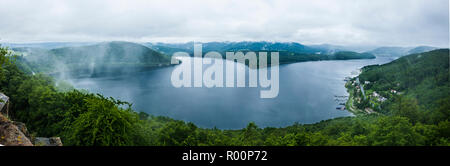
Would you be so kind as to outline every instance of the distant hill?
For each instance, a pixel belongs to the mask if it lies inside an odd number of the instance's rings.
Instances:
[[[409,50],[408,53],[409,54],[421,53],[431,51],[439,48],[427,46],[419,46],[414,48]]]
[[[49,49],[38,47],[21,47],[13,48],[14,51],[19,52],[24,55],[23,59],[32,71],[51,73],[56,72],[75,71],[85,73],[96,73],[110,71],[118,72],[118,69],[142,67],[153,67],[169,65],[171,61],[167,55],[171,56],[176,52],[188,52],[192,57],[194,50],[194,42],[182,43],[144,43],[144,45],[128,42],[105,42],[92,45],[68,47]],[[203,54],[212,51],[216,51],[220,53],[224,56],[227,51],[235,52],[240,51],[245,52],[250,51],[279,52],[280,56],[279,60],[281,64],[309,61],[326,60],[370,59],[376,57],[369,53],[360,53],[349,51],[334,50],[330,51],[331,48],[315,48],[292,42],[270,42],[263,41],[259,42],[214,42],[202,43]]]
[[[327,44],[321,44],[319,45],[306,45],[309,47],[322,50],[325,51],[329,54],[333,54],[340,51],[345,51],[362,52],[366,52],[374,49],[374,47],[372,46],[360,46],[356,45],[352,46],[346,46]]]
[[[155,44],[149,43],[145,43],[144,45],[154,50],[169,56],[172,56],[174,53],[179,52],[186,52],[190,54],[191,55],[193,55],[193,42],[191,45],[192,48],[186,48],[180,45],[175,45],[160,43]]]
[[[279,58],[280,64],[285,64],[299,62],[311,61],[332,60],[341,60],[362,59],[372,59],[376,58],[375,56],[369,53],[360,53],[349,51],[339,51],[332,54],[302,54],[287,52],[279,52],[280,56]]]
[[[311,48],[307,46],[298,43],[292,42],[280,43],[282,42],[238,42],[236,43],[230,43],[223,48],[223,50],[230,51],[235,51],[246,50],[250,51],[263,50],[274,50],[290,52],[295,53],[306,53],[313,54],[318,53],[322,53],[326,52],[320,49]]]
[[[169,61],[168,57],[160,53],[142,45],[134,43],[128,42],[108,42],[94,45],[78,47],[66,47],[62,48],[52,49],[49,52],[55,56],[60,60],[68,64],[73,63],[87,63],[110,64],[120,63],[143,64],[153,64],[168,63]]]
[[[69,72],[90,73],[119,72],[126,68],[151,67],[155,67],[169,65],[170,61],[169,57],[161,53],[139,44],[128,42],[105,42],[97,44],[86,46],[57,48],[48,50],[40,48],[13,48],[13,51],[22,53],[25,56],[21,59],[29,66],[31,70],[38,72],[53,73]]]
[[[12,48],[37,48],[52,49],[57,48],[68,47],[83,46],[97,44],[93,42],[40,42],[38,43],[1,43],[2,46]]]
[[[279,60],[280,64],[284,64],[291,63],[308,61],[327,60],[336,60],[359,59],[365,59],[376,58],[369,53],[359,53],[350,51],[336,50],[330,51],[329,48],[322,48],[317,47],[315,48],[303,45],[298,43],[292,42],[268,42],[262,41],[260,42],[214,42],[202,43],[202,52],[205,53],[212,51],[216,51],[222,54],[223,57],[225,57],[225,52],[235,52],[239,51],[246,52],[250,51],[259,52],[279,52]],[[166,43],[146,43],[147,46],[161,52],[169,55],[173,55],[173,53],[181,51],[184,52],[188,52],[192,57],[194,50],[194,42],[190,42],[186,43],[178,43],[174,44]],[[267,62],[270,63],[270,58]]]
[[[201,43],[203,47],[203,53],[211,51],[216,51],[222,53],[229,51],[264,51],[273,50],[297,53],[307,54],[324,53],[328,52],[325,50],[313,48],[298,43],[292,42],[265,42],[267,41],[253,42],[244,41],[242,42],[213,42]],[[194,42],[189,42],[187,43],[178,44],[156,43],[146,43],[146,45],[156,50],[162,50],[168,53],[173,53],[177,51],[183,51],[193,53]],[[167,50],[171,48],[175,50]]]
[[[398,47],[380,47],[370,51],[368,52],[371,53],[377,56],[392,56],[397,57],[401,56],[406,55],[410,48]]]
[[[426,52],[437,49],[439,49],[435,47],[423,46],[419,46],[417,47],[380,47],[370,51],[367,52],[370,53],[371,53],[377,56],[381,56],[398,57],[410,54]]]

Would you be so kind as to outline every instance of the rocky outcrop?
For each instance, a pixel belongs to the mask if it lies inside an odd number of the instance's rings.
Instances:
[[[0,146],[33,146],[33,141],[35,146],[62,146],[61,138],[57,137],[46,138],[42,137],[37,137],[32,139],[24,123],[12,121],[2,114],[2,110],[8,109],[8,102],[9,98],[7,96],[0,92]]]
[[[0,92],[0,112],[4,109],[8,109],[6,108],[8,103],[9,97],[4,94]]]
[[[0,143],[1,145],[10,146],[33,146],[33,145],[29,138],[25,133],[29,134],[24,126],[19,127],[15,124],[19,124],[19,126],[24,123],[19,123],[11,121],[7,118],[4,116],[0,114]]]
[[[32,139],[27,129],[25,124],[21,122],[17,122],[9,120],[9,119],[1,114],[0,115],[0,146],[63,146],[62,142],[60,138],[61,137],[52,137],[48,138],[42,137],[36,137]]]
[[[34,142],[35,147],[36,146],[62,146],[62,143],[60,137],[52,137],[48,138],[40,137],[36,137],[33,142]]]
[[[26,127],[25,123],[20,122],[12,121],[13,124],[17,126],[17,127],[27,138],[31,138],[29,133]]]
[[[33,146],[33,145],[30,140],[30,136],[26,127],[24,123],[11,121],[6,117],[1,114],[1,111],[6,109],[6,113],[7,111],[9,97],[0,92],[0,145],[9,146]]]

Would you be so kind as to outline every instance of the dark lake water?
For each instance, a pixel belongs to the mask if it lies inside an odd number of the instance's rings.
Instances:
[[[86,89],[92,92],[110,96],[133,103],[134,110],[141,111],[154,115],[167,116],[176,119],[192,122],[198,126],[210,128],[215,127],[223,129],[236,129],[245,127],[250,122],[254,122],[261,127],[273,126],[280,127],[291,125],[296,122],[303,123],[313,123],[323,120],[352,115],[349,111],[336,109],[341,102],[335,100],[335,96],[348,95],[344,86],[344,77],[352,76],[352,72],[366,65],[387,63],[393,59],[386,58],[376,58],[378,59],[335,61],[325,61],[305,62],[283,65],[279,67],[279,96],[271,99],[260,99],[260,88],[174,88],[170,81],[172,71],[178,66],[156,69],[132,74],[109,77],[73,79],[69,80],[77,89]]]

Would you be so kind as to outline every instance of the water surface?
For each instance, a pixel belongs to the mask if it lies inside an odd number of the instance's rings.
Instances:
[[[279,67],[280,88],[278,97],[271,99],[260,99],[260,88],[176,88],[172,86],[170,79],[172,72],[177,66],[157,69],[126,75],[106,77],[71,79],[71,81],[76,88],[85,89],[95,93],[100,93],[106,96],[110,96],[133,103],[134,110],[141,111],[154,115],[160,115],[191,122],[201,127],[228,129],[244,128],[251,120],[261,127],[271,126],[280,127],[291,125],[296,122],[303,123],[313,123],[323,120],[352,115],[350,112],[336,109],[341,102],[335,100],[335,96],[348,95],[344,86],[344,77],[352,76],[352,72],[366,65],[387,63],[392,60],[387,58],[378,58],[376,59],[336,61],[325,61],[305,62],[283,65]]]

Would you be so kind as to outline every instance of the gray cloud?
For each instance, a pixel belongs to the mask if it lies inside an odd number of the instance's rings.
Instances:
[[[248,40],[291,41],[309,44],[316,44],[325,43],[347,45],[395,45],[400,46],[429,45],[443,47],[449,47],[449,0],[443,0],[334,0],[300,1],[277,0],[269,1],[252,1],[232,0],[226,1],[188,0],[177,0],[173,1],[163,0],[148,1],[100,0],[96,1],[80,0],[64,1],[56,0],[30,1],[20,0],[2,0],[0,4],[0,42],[78,41],[91,41],[122,40],[142,42],[148,41],[173,42],[200,41],[235,41]]]

